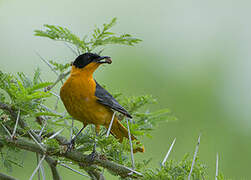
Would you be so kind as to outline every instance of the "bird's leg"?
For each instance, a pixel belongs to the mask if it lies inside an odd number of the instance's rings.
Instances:
[[[91,160],[93,161],[95,159],[96,153],[97,140],[95,137],[95,140],[92,153],[90,155]],[[98,125],[95,126],[96,137],[98,137],[100,129],[100,126]]]
[[[75,141],[77,137],[83,130],[86,126],[84,125],[81,129],[74,137],[70,142],[68,146],[67,151],[71,151],[74,147],[75,143]]]
[[[96,152],[97,140],[95,137],[95,140],[92,153],[95,153]],[[96,131],[96,138],[97,136],[98,138],[98,133]]]

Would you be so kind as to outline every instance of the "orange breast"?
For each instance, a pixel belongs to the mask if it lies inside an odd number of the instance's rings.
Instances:
[[[87,124],[104,125],[106,121],[110,121],[113,113],[109,108],[97,102],[97,98],[95,95],[96,84],[93,78],[83,71],[75,72],[77,71],[72,71],[71,75],[67,80],[62,87],[60,91],[60,96],[63,102],[65,107],[70,115],[75,119]]]

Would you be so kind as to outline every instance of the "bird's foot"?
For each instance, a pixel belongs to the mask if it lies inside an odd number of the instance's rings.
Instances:
[[[70,142],[66,144],[67,146],[67,150],[65,151],[69,152],[75,148],[75,142],[76,141],[72,140]]]
[[[90,159],[90,161],[94,161],[95,159],[98,155],[98,154],[95,149],[93,152],[92,150],[92,153],[88,155],[88,159]]]

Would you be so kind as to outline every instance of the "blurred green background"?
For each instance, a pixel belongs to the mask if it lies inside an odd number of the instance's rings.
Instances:
[[[96,79],[101,83],[106,85],[115,91],[121,91],[127,95],[153,94],[159,101],[158,105],[153,106],[154,109],[169,107],[180,120],[161,124],[152,135],[152,139],[145,138],[141,141],[145,144],[146,154],[136,154],[136,158],[145,159],[153,157],[151,165],[156,168],[164,157],[172,141],[176,136],[177,140],[170,158],[181,159],[186,152],[193,154],[198,135],[202,133],[199,155],[201,160],[209,166],[209,175],[213,177],[215,170],[216,153],[219,152],[219,166],[226,176],[235,179],[251,179],[250,170],[251,154],[251,126],[250,115],[251,97],[250,84],[251,50],[251,39],[250,2],[242,0],[236,1],[230,0],[210,0],[205,1],[193,0],[148,0],[130,0],[126,1],[110,0],[103,1],[99,0],[86,1],[80,0],[69,1],[65,0],[44,1],[32,0],[0,0],[0,64],[1,70],[8,72],[24,71],[30,75],[38,65],[42,70],[44,79],[52,80],[56,78],[41,61],[35,52],[39,52],[44,58],[65,62],[74,60],[74,55],[63,43],[55,42],[44,38],[34,37],[32,32],[36,29],[41,29],[43,24],[54,24],[67,27],[77,34],[81,36],[92,31],[95,24],[99,25],[109,21],[114,17],[118,17],[118,24],[113,30],[117,32],[124,32],[132,34],[136,37],[140,38],[144,41],[135,47],[107,46],[103,54],[113,57],[113,64],[102,68],[96,73]],[[16,168],[7,174],[23,179],[28,179],[35,168],[35,155],[26,153],[25,158],[25,169]],[[60,171],[64,173],[63,179],[82,179],[82,177],[60,167]]]

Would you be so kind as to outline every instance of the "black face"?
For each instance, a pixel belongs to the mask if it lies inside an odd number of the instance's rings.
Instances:
[[[73,63],[73,65],[77,67],[78,68],[83,68],[87,65],[92,62],[103,63],[108,63],[110,64],[112,62],[110,57],[106,56],[100,56],[96,54],[90,53],[85,53],[83,54],[78,56]]]

